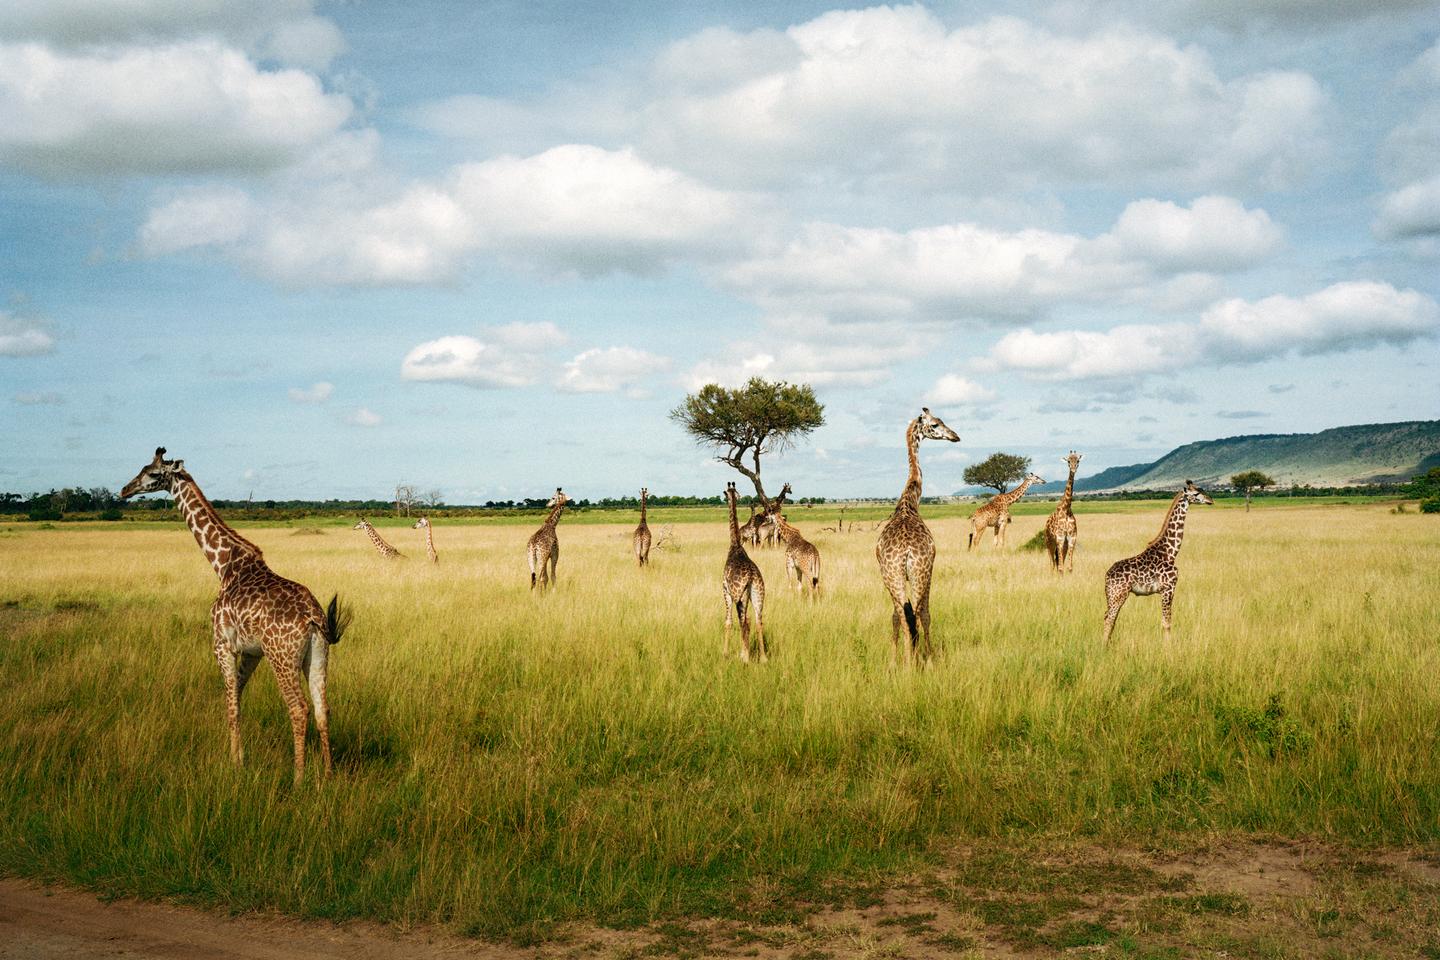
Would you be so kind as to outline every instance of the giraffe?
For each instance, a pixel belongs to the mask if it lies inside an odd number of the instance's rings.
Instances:
[[[1161,616],[1164,640],[1170,641],[1173,596],[1178,577],[1175,561],[1181,546],[1188,506],[1192,503],[1208,505],[1214,501],[1188,479],[1184,487],[1173,499],[1159,533],[1140,554],[1117,562],[1110,567],[1105,576],[1105,588],[1107,607],[1103,629],[1103,641],[1108,641],[1121,608],[1131,593],[1139,595],[1161,594]]]
[[[213,650],[224,681],[231,756],[235,765],[243,762],[239,717],[241,695],[260,659],[268,656],[291,722],[294,754],[294,781],[298,784],[303,778],[307,718],[306,687],[318,730],[325,774],[332,772],[332,760],[328,731],[329,710],[326,694],[329,647],[340,642],[351,617],[334,596],[323,610],[308,588],[271,572],[259,547],[239,535],[223,521],[184,467],[184,460],[164,460],[165,448],[157,448],[153,457],[121,491],[121,499],[161,490],[171,494],[196,540],[220,581],[220,591],[212,606]]]
[[[1019,485],[1010,491],[998,493],[974,512],[971,516],[972,531],[969,536],[967,551],[972,550],[979,544],[981,532],[987,528],[994,528],[994,547],[1003,549],[1007,527],[1010,522],[1010,505],[1020,499],[1032,484],[1045,482],[1042,477],[1030,472]]]
[[[1073,572],[1073,559],[1078,536],[1078,525],[1072,509],[1074,480],[1079,463],[1083,455],[1072,450],[1063,460],[1068,466],[1068,475],[1065,489],[1055,510],[1046,521],[1045,532],[1047,547],[1054,572]]]
[[[751,650],[749,613],[746,608],[747,598],[754,611],[760,663],[768,661],[768,649],[764,638],[763,613],[765,590],[762,573],[743,547],[736,515],[737,494],[734,482],[729,482],[725,494],[729,505],[730,546],[723,572],[722,587],[726,613],[721,656],[728,656],[729,640],[733,614],[738,617],[741,635],[740,660],[749,663]]]
[[[769,503],[757,524],[756,531],[757,545],[775,546],[779,544],[779,529],[776,519],[783,507],[791,491],[791,485],[787,482],[783,486],[778,496]]]
[[[760,528],[764,519],[763,515],[759,513],[760,505],[752,502],[750,505],[751,515],[747,521],[739,527],[743,541],[758,549],[760,542]]]
[[[808,576],[809,595],[813,598],[818,598],[820,590],[820,554],[818,548],[803,537],[798,529],[790,524],[783,513],[774,514],[779,537],[785,545],[787,577],[794,577],[796,581],[796,589],[804,590]]]
[[[922,407],[922,414],[908,424],[905,433],[909,464],[907,483],[890,518],[886,521],[876,545],[876,555],[883,581],[892,601],[892,646],[899,657],[900,623],[904,620],[908,642],[903,653],[905,663],[909,663],[918,646],[922,627],[924,634],[923,658],[928,662],[932,653],[930,633],[929,594],[936,550],[931,533],[919,514],[922,480],[918,457],[921,439],[945,440],[959,443],[960,437],[927,409]]]
[[[640,522],[635,530],[632,538],[633,550],[638,566],[643,567],[647,565],[652,541],[652,536],[647,521],[647,512],[648,488],[641,488],[640,507],[641,515]]]
[[[537,581],[537,572],[542,591],[559,581],[556,575],[559,551],[556,527],[568,498],[558,486],[554,496],[546,505],[551,511],[544,523],[530,538],[527,545],[531,590],[535,588]]]
[[[378,532],[366,518],[361,517],[352,529],[364,531],[370,539],[381,556],[388,559],[403,559],[403,554],[383,539]]]
[[[412,529],[422,529],[425,531],[426,543],[426,547],[429,560],[433,563],[438,563],[438,556],[435,549],[433,541],[433,528],[427,517],[421,516],[413,525]]]

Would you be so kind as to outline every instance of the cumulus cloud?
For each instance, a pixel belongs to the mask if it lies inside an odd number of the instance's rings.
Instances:
[[[611,347],[586,350],[567,362],[556,385],[561,391],[575,393],[608,393],[623,392],[628,396],[639,398],[649,395],[645,385],[669,368],[671,362],[668,358],[630,347]]]
[[[97,48],[76,52],[58,51],[36,43],[0,44],[0,162],[44,175],[111,174],[153,174],[261,170],[288,164],[335,131],[350,117],[352,106],[346,97],[326,93],[314,75],[295,69],[262,70],[242,52],[208,39],[154,47]]]
[[[1203,49],[1122,25],[1064,33],[1004,16],[953,29],[920,5],[833,11],[784,30],[735,31],[711,28],[677,42],[659,54],[643,77],[629,77],[608,97],[589,93],[601,106],[587,135],[632,143],[663,163],[736,187],[808,186],[819,182],[847,187],[922,186],[976,192],[1059,184],[1132,185],[1165,181],[1204,190],[1235,184],[1279,186],[1301,177],[1320,149],[1325,97],[1315,80],[1302,72],[1271,72],[1224,77]],[[585,121],[574,114],[574,91],[570,88],[498,113],[493,102],[476,103],[472,129],[491,119],[526,132]],[[450,129],[466,125],[464,105],[451,102],[441,112]]]
[[[1440,234],[1440,173],[1427,179],[1409,184],[1389,194],[1383,199],[1375,227],[1377,234],[1392,238],[1409,238]]]
[[[1398,345],[1440,333],[1440,308],[1433,299],[1414,290],[1398,290],[1388,284],[1365,281],[1338,283],[1305,297],[1274,296],[1253,302],[1233,298],[1213,305],[1196,322],[1147,325],[1121,325],[1106,331],[1073,330],[1041,333],[1028,329],[1008,333],[990,350],[987,367],[1022,371],[1039,379],[1064,380],[1130,377],[1201,365],[1256,362],[1297,354],[1308,355],[1359,349],[1387,343]]]
[[[478,388],[504,388],[528,386],[540,378],[547,352],[566,343],[566,337],[553,323],[532,324],[515,323],[486,330],[483,339],[466,335],[449,335],[417,345],[403,358],[400,375],[406,380],[430,382],[455,382]]]
[[[52,352],[54,348],[54,338],[36,323],[15,317],[0,310],[0,357],[23,357],[36,356]]]
[[[293,402],[303,404],[322,404],[332,396],[334,388],[332,383],[322,381],[314,383],[310,388],[289,388],[288,393],[289,399]]]
[[[819,314],[840,320],[887,317],[1011,320],[1029,319],[1062,301],[1148,296],[1163,300],[1210,289],[1203,272],[1240,270],[1264,261],[1280,248],[1283,234],[1263,210],[1249,210],[1229,197],[1202,196],[1186,207],[1152,198],[1129,203],[1110,232],[1093,238],[1038,229],[1002,231],[967,223],[917,228],[904,232],[883,228],[811,224],[778,250],[766,250],[727,269],[722,280],[727,289],[774,312]]]
[[[950,373],[940,377],[927,393],[926,398],[929,403],[950,406],[965,406],[988,403],[995,398],[995,392],[961,376]]]
[[[738,209],[734,198],[672,170],[652,164],[629,149],[613,151],[572,143],[528,157],[506,157],[460,165],[436,181],[416,183],[377,201],[366,187],[367,167],[363,161],[337,179],[329,166],[320,169],[324,189],[302,176],[270,198],[257,199],[228,188],[206,188],[180,194],[152,210],[140,233],[142,249],[151,256],[200,247],[213,248],[277,281],[299,285],[324,284],[384,285],[447,282],[456,278],[468,257],[484,252],[521,266],[593,277],[619,271],[651,275],[678,257],[703,256],[733,245]]]
[[[1440,89],[1440,41],[1401,72],[1402,83],[1418,88],[1427,94],[1427,100],[1417,113],[1390,131],[1381,147],[1381,171],[1393,189],[1381,199],[1378,214],[1372,225],[1375,234],[1383,238],[1406,240],[1440,235],[1440,103],[1434,96]]]

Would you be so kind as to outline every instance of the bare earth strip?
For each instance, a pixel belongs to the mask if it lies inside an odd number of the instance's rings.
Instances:
[[[634,930],[564,927],[547,943],[522,947],[460,938],[435,928],[401,930],[363,921],[338,924],[253,915],[230,917],[188,907],[123,900],[105,903],[90,894],[0,878],[0,960],[91,960],[95,958],[215,958],[219,960],[372,960],[635,958],[651,956],[780,958],[1043,957],[1082,955],[1142,958],[1219,957],[1440,957],[1440,853],[1424,850],[1366,851],[1320,843],[1231,839],[1165,853],[1064,843],[1022,845],[991,844],[954,848],[936,872],[876,887],[838,891],[833,902],[806,908],[796,923],[754,924],[717,920],[670,921]],[[755,902],[763,909],[768,891],[756,889]]]

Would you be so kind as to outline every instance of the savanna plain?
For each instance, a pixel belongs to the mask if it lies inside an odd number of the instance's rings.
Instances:
[[[334,775],[322,777],[314,740],[305,782],[292,786],[288,724],[269,667],[262,666],[243,699],[244,767],[229,763],[221,682],[209,645],[214,576],[181,522],[0,526],[0,873],[117,896],[476,935],[549,956],[1046,956],[1077,950],[1133,957],[1440,956],[1440,519],[1382,504],[1272,500],[1192,508],[1181,555],[1173,641],[1161,642],[1158,597],[1131,597],[1109,645],[1100,643],[1103,571],[1156,535],[1166,503],[1076,504],[1081,540],[1073,575],[1055,576],[1043,551],[1023,549],[1052,505],[1024,504],[1002,549],[966,550],[968,506],[924,507],[939,551],[931,603],[938,657],[924,670],[896,667],[873,544],[886,508],[848,511],[842,533],[833,507],[793,508],[789,518],[823,551],[823,598],[811,603],[785,582],[783,550],[751,550],[766,577],[768,665],[722,655],[721,575],[729,534],[720,509],[651,510],[652,566],[637,570],[629,550],[636,514],[589,512],[561,520],[558,589],[531,594],[524,542],[540,518],[435,524],[439,565],[426,563],[420,532],[395,523],[379,529],[408,559],[385,562],[347,522],[240,526],[276,571],[353,607],[354,625],[330,656]]]

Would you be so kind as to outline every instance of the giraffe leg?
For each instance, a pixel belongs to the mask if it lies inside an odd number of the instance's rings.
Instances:
[[[226,648],[217,643],[215,653],[225,686],[225,695],[231,759],[236,766],[243,764],[243,749],[241,743],[239,721],[239,694],[238,671],[235,656]]]
[[[332,756],[328,732],[328,703],[326,692],[328,669],[328,644],[322,634],[312,631],[306,656],[302,663],[302,669],[308,681],[310,698],[321,746],[324,772],[328,777],[333,770]]]
[[[309,712],[305,700],[301,672],[297,663],[282,664],[278,661],[274,663],[276,679],[291,722],[294,745],[294,782],[298,785],[303,778],[305,747],[305,738]]]
[[[552,586],[558,585],[558,578],[557,573],[559,548],[558,541],[552,545],[550,556],[550,574],[549,579]]]
[[[764,592],[763,583],[755,582],[751,585],[750,591],[751,603],[754,610],[760,663],[768,663],[768,648],[764,633],[763,615],[764,601]]]
[[[931,639],[928,590],[925,594],[921,597],[916,606],[916,613],[919,625],[924,638],[919,647],[919,655],[922,663],[927,664],[932,660],[933,650]]]
[[[535,588],[537,579],[537,557],[535,549],[533,547],[527,551],[527,556],[530,572],[530,585],[532,592]]]
[[[1120,610],[1129,594],[1128,588],[1124,590],[1107,590],[1107,611],[1105,616],[1102,640],[1108,642]]]
[[[1161,597],[1161,613],[1163,636],[1164,641],[1168,644],[1171,640],[1172,607],[1174,592],[1174,587],[1163,590]]]
[[[1067,572],[1073,572],[1073,566],[1076,543],[1075,539],[1071,538],[1067,538],[1065,559]]]
[[[735,611],[739,622],[741,649],[740,654],[742,662],[748,663],[750,659],[750,627],[749,614],[745,607],[744,598],[735,600]]]

